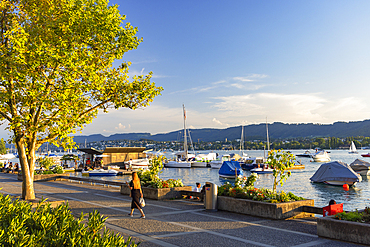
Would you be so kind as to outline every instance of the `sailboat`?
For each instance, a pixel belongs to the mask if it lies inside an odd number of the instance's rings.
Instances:
[[[353,141],[352,141],[349,149],[349,153],[352,154],[357,154],[358,153],[355,145]]]
[[[183,104],[183,108],[184,126],[184,151],[176,154],[176,160],[172,161],[168,161],[165,165],[165,167],[176,168],[191,168],[191,162],[188,161],[188,148],[187,141],[186,122],[186,114],[185,107]]]

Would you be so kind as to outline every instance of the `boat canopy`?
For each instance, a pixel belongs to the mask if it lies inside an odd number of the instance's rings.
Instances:
[[[327,163],[321,165],[314,175],[309,179],[314,182],[335,181],[339,181],[358,182],[362,180],[361,176],[354,172],[351,167],[347,164],[339,161],[335,161]]]
[[[356,159],[355,161],[350,164],[350,166],[354,171],[365,170],[369,170],[370,168],[370,163],[359,159]]]
[[[220,169],[219,168],[219,173],[220,175],[235,176],[235,170],[237,170],[237,175],[242,175],[242,171],[239,162],[235,161],[224,161]]]

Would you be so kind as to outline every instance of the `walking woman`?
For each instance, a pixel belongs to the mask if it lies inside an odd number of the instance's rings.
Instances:
[[[136,172],[133,172],[132,175],[132,180],[130,183],[130,188],[131,192],[130,193],[130,197],[132,197],[131,209],[131,213],[127,215],[133,217],[134,209],[136,208],[140,210],[141,216],[140,218],[145,218],[145,215],[140,204],[140,198],[143,197],[140,180]]]

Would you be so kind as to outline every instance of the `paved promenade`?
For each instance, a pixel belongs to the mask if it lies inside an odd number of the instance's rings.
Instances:
[[[135,242],[141,242],[140,246],[163,246],[167,247],[178,246],[288,246],[302,247],[315,246],[327,247],[332,246],[342,246],[351,247],[360,245],[320,238],[316,235],[316,218],[279,221],[220,211],[216,212],[205,211],[202,203],[184,200],[164,201],[146,200],[147,205],[144,209],[147,219],[140,219],[140,214],[136,209],[133,219],[127,215],[130,211],[131,200],[128,196],[120,195],[118,187],[104,187],[99,185],[81,184],[75,182],[57,181],[55,182],[38,182],[34,183],[37,198],[45,197],[51,200],[68,200],[71,210],[76,216],[82,212],[87,213],[97,209],[102,215],[107,216],[106,226],[114,231],[119,233],[125,237],[132,236]],[[0,173],[0,193],[21,196],[21,182],[17,180],[16,175]]]

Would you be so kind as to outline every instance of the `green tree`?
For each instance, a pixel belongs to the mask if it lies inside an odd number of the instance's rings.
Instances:
[[[4,138],[1,138],[0,143],[0,154],[2,154],[2,155],[7,153],[7,151],[5,143],[3,139]]]
[[[19,156],[23,176],[22,197],[27,200],[35,198],[33,186],[33,177],[35,165],[35,152],[45,141],[66,148],[71,148],[75,145],[70,134],[81,130],[97,116],[99,110],[106,112],[110,109],[127,108],[134,109],[147,106],[163,89],[151,82],[151,73],[144,76],[135,76],[130,79],[128,75],[130,62],[124,62],[116,67],[112,67],[113,62],[123,59],[123,54],[136,48],[143,39],[136,37],[137,30],[128,23],[123,27],[124,16],[120,15],[117,6],[108,6],[108,0],[1,0],[0,6],[0,118],[8,123],[7,129],[12,133],[11,139],[15,142]]]
[[[290,177],[291,173],[288,169],[294,165],[295,157],[293,154],[280,150],[271,150],[270,152],[269,150],[267,162],[269,166],[269,167],[273,169],[273,174],[274,178],[273,183],[273,191],[275,194],[276,190],[277,184],[283,185],[289,176]]]

